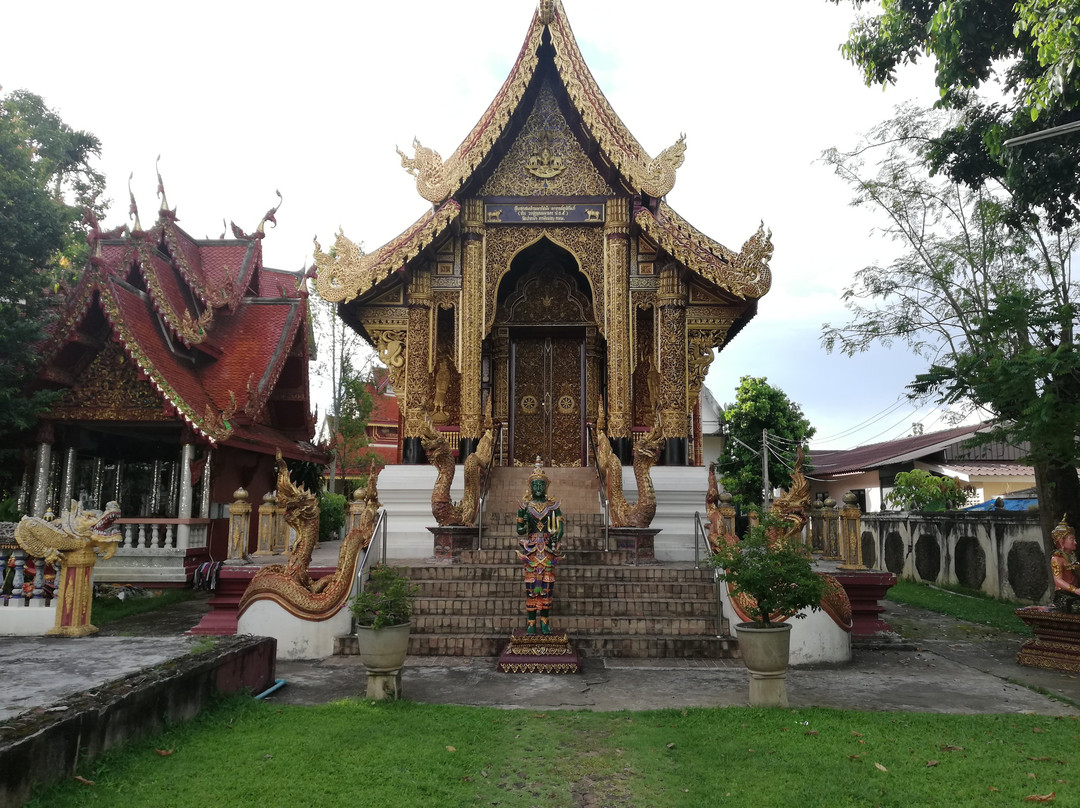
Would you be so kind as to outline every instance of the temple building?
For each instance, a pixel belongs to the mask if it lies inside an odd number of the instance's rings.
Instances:
[[[474,128],[448,158],[414,140],[413,154],[400,157],[430,208],[391,242],[366,255],[341,232],[330,254],[316,250],[319,294],[338,303],[341,316],[377,349],[389,372],[402,420],[401,459],[405,464],[426,463],[420,440],[425,417],[457,437],[459,459],[467,456],[481,437],[486,401],[503,427],[503,464],[531,466],[537,456],[551,466],[589,465],[588,424],[604,409],[614,452],[629,464],[635,438],[660,421],[665,441],[662,462],[670,467],[702,463],[699,394],[712,359],[755,315],[758,301],[769,290],[772,243],[762,227],[736,253],[697,230],[666,203],[687,147],[683,137],[652,158],[613,111],[585,63],[559,0],[542,0],[509,76]]]
[[[271,209],[251,235],[232,225],[232,238],[195,239],[181,229],[159,186],[162,201],[156,224],[144,230],[132,199],[133,225],[103,234],[92,216],[88,222],[91,257],[44,346],[40,385],[58,392],[58,399],[39,422],[35,445],[29,452],[21,509],[28,514],[60,513],[73,498],[92,509],[119,502],[124,540],[114,558],[97,566],[96,579],[177,585],[190,580],[192,569],[204,559],[224,559],[228,537],[228,506],[242,487],[253,505],[250,550],[257,544],[257,510],[263,496],[275,487],[275,451],[293,460],[325,462],[325,456],[310,443],[315,428],[309,403],[308,370],[310,343],[307,296],[300,274],[264,268],[261,251],[265,224],[276,220]]]

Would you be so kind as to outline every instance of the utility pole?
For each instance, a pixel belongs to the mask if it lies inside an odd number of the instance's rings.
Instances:
[[[762,464],[763,494],[763,510],[768,510],[770,503],[770,489],[768,471],[768,434],[767,429],[762,429],[762,450],[761,454]]]

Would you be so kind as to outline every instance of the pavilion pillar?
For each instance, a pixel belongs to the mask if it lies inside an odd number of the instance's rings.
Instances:
[[[433,362],[432,342],[433,338],[431,279],[430,268],[421,268],[414,273],[409,286],[408,317],[408,333],[406,347],[406,410],[403,443],[403,464],[422,464],[427,462],[425,453],[420,442],[424,426],[424,409],[431,405],[432,392]]]
[[[43,517],[48,506],[49,486],[52,458],[52,446],[55,439],[52,423],[44,422],[38,429],[38,444],[36,456],[34,486],[34,490],[32,502],[31,516]]]
[[[72,445],[67,447],[65,452],[61,487],[59,508],[66,508],[74,496],[75,475],[78,456],[78,451],[76,446]]]
[[[613,451],[624,465],[632,462],[632,399],[629,276],[630,200],[624,197],[610,198],[606,204],[605,243],[605,271],[607,359],[607,425]]]
[[[687,381],[686,315],[687,295],[686,284],[680,279],[677,266],[674,262],[669,262],[661,269],[659,285],[659,335],[660,415],[662,433],[665,439],[663,461],[665,465],[687,465]]]
[[[177,518],[183,520],[191,518],[193,503],[193,492],[191,466],[194,459],[195,448],[193,435],[186,429],[182,439],[180,455],[180,470],[179,493],[177,511]],[[190,540],[190,525],[182,522],[177,527],[177,549],[187,550]]]
[[[462,307],[460,389],[460,426],[459,457],[463,461],[475,448],[482,433],[482,344],[486,323],[484,307],[485,277],[483,204],[479,198],[465,199],[463,214],[463,248]]]

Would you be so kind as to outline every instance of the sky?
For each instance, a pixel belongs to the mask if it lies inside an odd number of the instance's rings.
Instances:
[[[299,271],[312,263],[312,238],[328,248],[339,228],[370,251],[393,238],[427,208],[394,150],[409,151],[414,136],[446,157],[455,150],[494,97],[521,48],[536,0],[413,0],[407,4],[322,2],[101,2],[94,5],[48,1],[5,8],[5,41],[0,53],[0,88],[35,91],[72,126],[98,136],[112,206],[102,225],[107,229],[127,221],[129,176],[144,224],[157,211],[155,163],[158,157],[169,205],[177,208],[180,226],[196,237],[219,237],[229,219],[250,232],[282,193],[284,201],[264,242],[264,263],[270,267]],[[650,154],[656,155],[686,132],[687,153],[668,203],[699,229],[736,252],[762,221],[773,232],[772,287],[754,320],[716,357],[705,384],[721,404],[732,402],[741,375],[763,376],[799,404],[818,432],[812,447],[842,448],[901,437],[919,420],[927,432],[949,426],[931,406],[918,410],[903,401],[904,387],[925,364],[902,347],[850,357],[826,354],[819,341],[822,323],[846,320],[840,294],[861,267],[890,260],[898,248],[873,232],[882,219],[849,205],[850,191],[819,159],[825,148],[850,147],[906,99],[930,104],[937,94],[926,66],[903,72],[894,88],[868,88],[838,49],[857,12],[823,0],[714,1],[564,0],[564,7],[587,63],[616,112]]]

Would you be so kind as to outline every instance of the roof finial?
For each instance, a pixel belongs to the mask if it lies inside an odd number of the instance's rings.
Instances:
[[[132,188],[133,172],[130,173],[128,183],[130,204],[129,207],[129,218],[134,218],[134,225],[133,232],[137,232],[142,230],[138,212],[137,205]]]
[[[549,25],[554,21],[555,8],[555,4],[554,0],[540,0],[538,12],[541,24],[545,25]]]
[[[278,204],[271,208],[264,216],[260,222],[255,232],[258,236],[264,234],[265,225],[267,221],[272,222],[275,228],[277,223],[276,220],[275,215],[283,200],[279,190],[274,191],[278,198]]]
[[[161,212],[169,212],[163,181],[160,171],[160,162],[161,156],[160,153],[157,157],[155,164],[155,169],[158,181],[157,190],[157,197],[161,200],[160,209]]]

